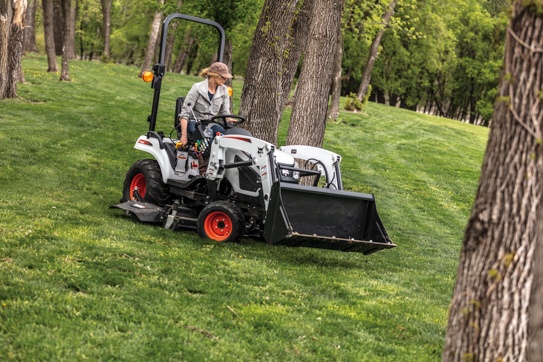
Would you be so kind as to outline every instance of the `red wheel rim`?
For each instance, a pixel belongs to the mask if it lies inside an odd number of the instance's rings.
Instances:
[[[140,174],[135,175],[132,180],[130,186],[130,200],[135,200],[134,193],[134,191],[137,187],[138,193],[141,197],[145,197],[146,191],[146,186],[145,177],[142,173],[138,173]]]
[[[221,242],[225,240],[231,235],[232,231],[232,222],[229,216],[223,212],[218,211],[214,211],[208,215],[205,219],[204,224],[204,229],[207,236],[211,239],[216,241]]]

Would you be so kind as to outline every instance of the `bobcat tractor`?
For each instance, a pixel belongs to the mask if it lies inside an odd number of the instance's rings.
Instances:
[[[200,236],[220,242],[236,241],[243,237],[255,237],[268,243],[321,248],[369,254],[381,250],[395,247],[388,235],[378,215],[373,195],[351,192],[343,190],[340,168],[341,156],[328,150],[302,145],[292,145],[280,147],[253,137],[248,131],[239,127],[246,119],[234,115],[218,116],[208,120],[196,120],[196,132],[189,135],[189,145],[181,145],[173,134],[179,131],[179,115],[184,99],[179,97],[176,102],[173,129],[169,137],[160,131],[155,131],[162,80],[165,74],[164,56],[169,23],[175,19],[190,21],[214,27],[219,33],[218,61],[222,61],[225,41],[224,30],[217,22],[177,13],[167,16],[162,27],[159,62],[153,66],[152,72],[143,76],[151,81],[154,94],[148,132],[137,139],[134,148],[147,153],[152,157],[135,162],[126,173],[121,202],[113,207],[123,210],[143,222],[160,224],[167,229],[195,228]],[[213,135],[210,127],[218,123],[227,130],[222,134]]]

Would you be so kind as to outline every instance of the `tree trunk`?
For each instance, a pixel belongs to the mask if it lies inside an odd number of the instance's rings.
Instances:
[[[32,0],[28,2],[27,10],[25,18],[24,43],[23,49],[25,53],[28,52],[37,52],[36,39],[36,28],[35,24],[36,16],[36,0]]]
[[[244,126],[256,137],[275,144],[277,140],[277,132],[279,123],[288,94],[285,94],[283,76],[286,71],[291,71],[288,65],[292,61],[299,62],[289,54],[291,35],[294,28],[296,12],[303,6],[302,0],[266,0],[256,29],[250,54],[242,94],[239,114],[248,119]]]
[[[192,69],[198,53],[200,45],[198,41],[195,41],[192,45],[188,53],[187,58],[186,74],[189,75],[192,73]]]
[[[13,5],[11,1],[6,2],[2,1],[0,4],[0,99],[9,98],[13,98],[15,95],[7,95],[5,91],[7,88],[9,83],[14,81],[11,77],[11,71],[8,65],[8,53],[11,37],[11,25],[13,21]]]
[[[304,0],[301,5],[300,9],[295,15],[291,32],[285,53],[286,55],[284,69],[282,76],[281,91],[283,97],[280,109],[281,115],[289,102],[293,81],[299,65],[299,62],[306,47],[309,32],[309,28],[308,24],[310,24],[315,0]]]
[[[70,12],[70,17],[69,19],[71,23],[70,26],[69,31],[68,52],[69,59],[72,60],[76,58],[75,46],[76,32],[76,25],[78,14],[79,0],[71,0],[72,4],[72,8]]]
[[[334,67],[334,59],[335,47],[329,44],[337,44],[338,29],[341,25],[341,16],[343,8],[343,1],[315,0],[312,20],[310,26],[308,42],[294,100],[293,108],[286,144],[300,144],[318,147],[322,147],[326,125],[326,117],[328,106],[328,100]]]
[[[60,81],[70,81],[69,68],[69,61],[74,52],[73,52],[75,40],[75,34],[76,10],[76,0],[63,0],[63,9],[65,9],[64,20],[65,18],[65,26],[63,40],[64,40],[63,49],[61,72]]]
[[[111,24],[111,14],[112,0],[101,0],[102,16],[103,20],[103,24],[102,28],[104,39],[104,47],[103,58],[107,61],[110,57],[110,46]]]
[[[234,77],[232,56],[233,48],[232,42],[227,38],[225,42],[224,57],[223,61],[228,67],[231,71],[231,73]],[[234,115],[234,104],[233,93],[232,91],[232,96],[229,97],[230,103],[230,113]],[[227,79],[224,84],[228,87],[232,87],[232,79]]]
[[[27,4],[27,0],[8,0],[0,2],[0,99],[9,98],[14,98],[17,96],[16,89],[16,83],[22,71],[21,63],[23,48],[24,21]]]
[[[165,60],[166,70],[173,71],[173,66],[172,61],[177,29],[179,25],[178,20],[170,25],[170,29],[168,33],[167,43],[166,48]],[[181,8],[182,4],[182,0],[178,0],[177,5],[177,9]]]
[[[170,26],[167,39],[166,49],[165,58],[164,56],[165,61],[164,62],[166,66],[166,70],[171,71],[172,71],[172,57],[173,51],[176,35],[176,30],[178,26],[178,22],[173,22]],[[159,44],[158,40],[156,44]]]
[[[513,5],[506,41],[503,76],[499,88],[499,98],[495,105],[494,114],[477,195],[464,237],[454,293],[450,308],[443,360],[448,361],[472,360],[477,361],[527,361],[528,357],[529,310],[541,312],[541,303],[529,306],[532,288],[537,286],[540,293],[543,286],[532,285],[532,281],[541,281],[541,275],[534,275],[534,251],[539,235],[541,204],[543,193],[543,166],[542,143],[543,111],[541,91],[543,87],[543,16],[535,5],[526,5],[524,0],[516,0]],[[532,361],[542,360],[539,353]],[[537,339],[537,343],[541,346],[541,339]]]
[[[537,229],[537,240],[534,253],[533,262],[533,279],[531,291],[532,294],[530,303],[529,312],[530,317],[528,323],[529,347],[528,361],[538,361],[543,355],[543,297],[543,263],[541,262],[543,259],[543,221],[543,207],[540,207],[538,220],[540,220]]]
[[[84,39],[83,34],[85,25],[85,21],[81,19],[80,24],[79,41],[80,59],[80,60],[84,60],[84,51],[85,53],[84,44]]]
[[[12,76],[15,80],[15,82],[11,82],[7,90],[8,94],[13,94],[13,98],[17,96],[16,91],[16,83],[25,83],[25,79],[22,67],[22,57],[24,53],[24,27],[27,4],[27,0],[14,0],[14,15],[11,33],[11,46],[10,44],[11,51],[8,57],[8,59],[10,66],[13,70]]]
[[[386,29],[387,28],[394,13],[396,4],[398,0],[392,0],[387,11],[384,15],[382,19],[382,27],[379,31],[377,35],[372,42],[369,53],[367,62],[366,63],[357,95],[357,98],[362,102],[366,96],[371,79],[373,68],[378,55],[378,51],[381,41]]]
[[[183,69],[189,53],[195,41],[195,40],[191,35],[189,31],[184,38],[184,40],[183,44],[180,49],[173,66],[173,72],[177,73],[181,73]]]
[[[330,107],[328,111],[327,119],[337,120],[339,116],[341,89],[342,62],[343,52],[343,39],[341,25],[338,29],[338,38],[335,49],[334,63],[334,67],[332,79],[331,94],[331,98]]]
[[[154,52],[157,41],[159,35],[161,22],[162,18],[162,12],[158,11],[154,14],[154,18],[151,26],[151,30],[148,43],[147,49],[144,60],[141,67],[140,76],[144,72],[150,69],[152,60],[154,55]],[[158,4],[162,5],[164,4],[164,0],[158,0]]]
[[[55,43],[55,53],[57,56],[61,56],[63,52],[62,48],[64,43],[65,15],[64,17],[65,12],[63,2],[63,0],[52,0],[54,5],[53,7],[54,11],[54,26],[53,24]]]
[[[44,32],[45,44],[48,62],[48,72],[57,72],[58,70],[56,58],[55,48],[54,27],[54,7],[53,0],[42,0],[43,17],[44,27]]]

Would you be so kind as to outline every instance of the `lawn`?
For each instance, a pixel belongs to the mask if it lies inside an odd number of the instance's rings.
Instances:
[[[136,138],[147,131],[153,91],[137,77],[138,68],[94,62],[72,61],[70,67],[73,82],[58,82],[59,75],[47,73],[44,56],[28,55],[23,62],[27,84],[17,86],[20,99],[0,101],[0,305],[0,361],[62,361],[85,360],[148,361],[435,361],[440,359],[462,238],[476,190],[488,129],[371,103],[359,114],[343,112],[339,121],[328,124],[324,147],[342,155],[343,182],[347,190],[374,193],[382,220],[397,248],[368,255],[316,249],[272,246],[255,239],[243,239],[240,243],[220,244],[199,238],[195,231],[172,231],[139,223],[110,207],[120,200],[125,173],[133,162],[149,156],[133,149]],[[175,97],[184,95],[197,77],[168,74],[164,80],[158,128],[168,133],[172,130]],[[281,123],[280,138],[285,140],[289,110]],[[234,83],[236,108],[242,85],[238,80]]]

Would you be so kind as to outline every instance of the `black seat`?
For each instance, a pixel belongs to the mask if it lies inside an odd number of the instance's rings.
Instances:
[[[176,101],[175,109],[174,122],[174,127],[177,132],[177,138],[180,138],[181,134],[181,130],[180,123],[179,115],[181,111],[184,101],[185,97],[178,97]]]

